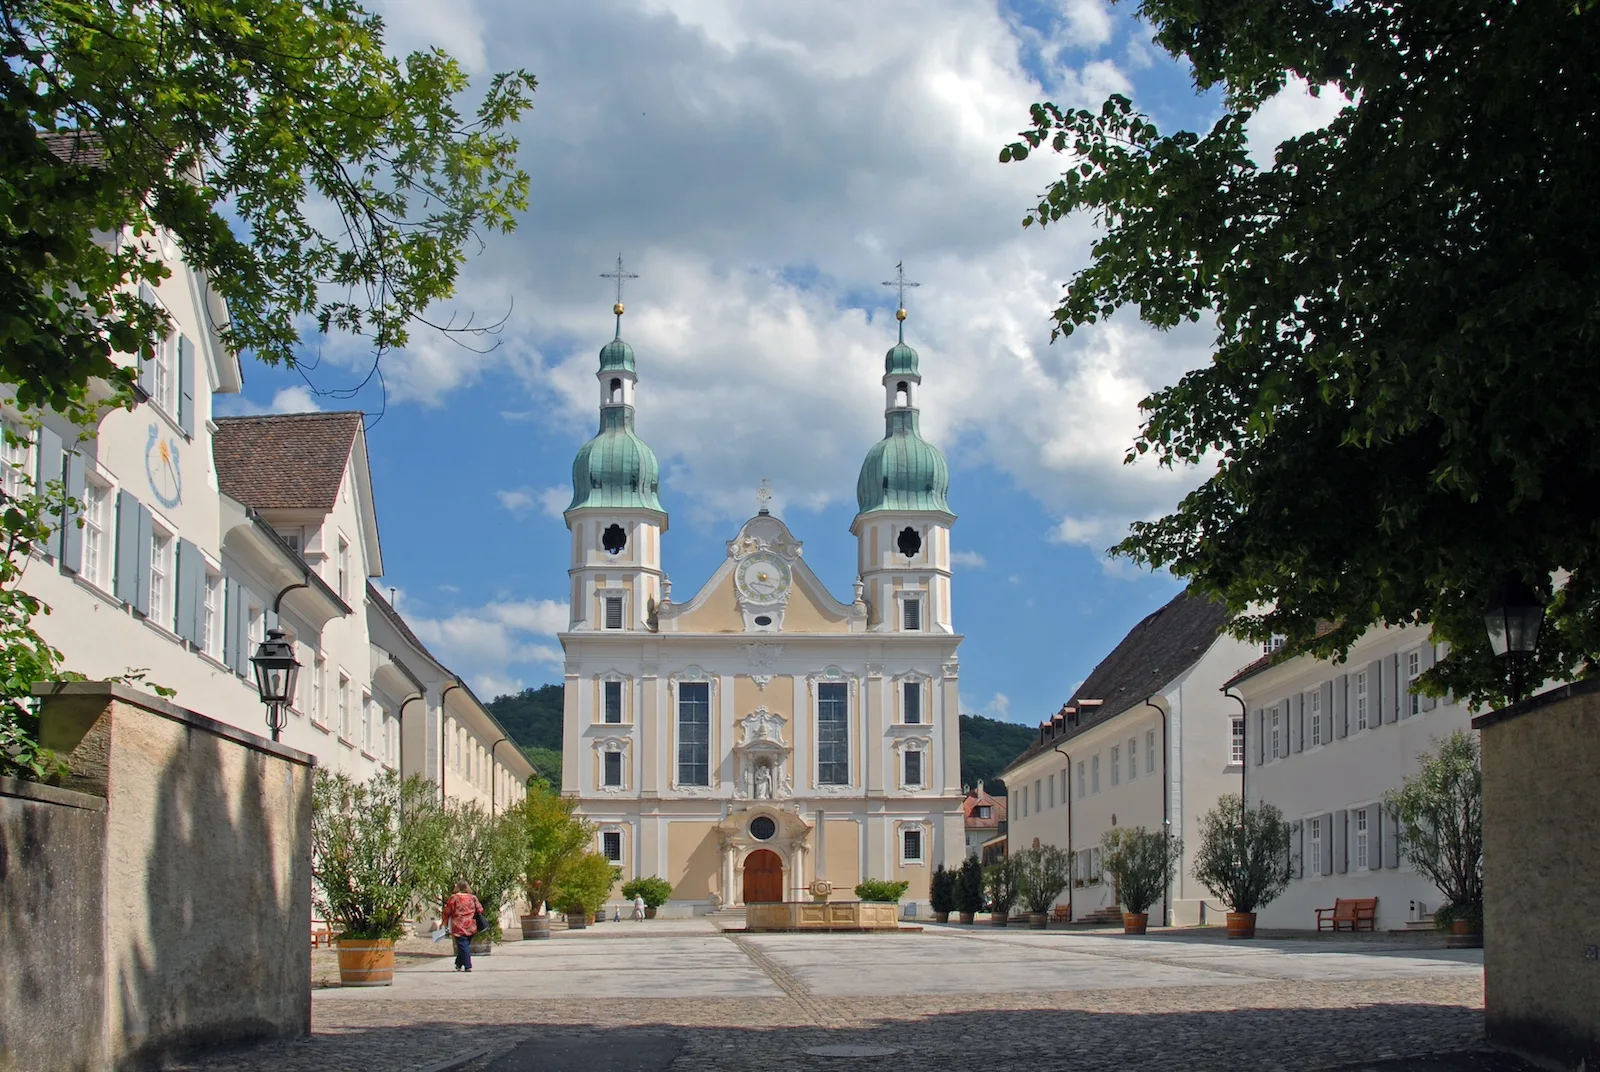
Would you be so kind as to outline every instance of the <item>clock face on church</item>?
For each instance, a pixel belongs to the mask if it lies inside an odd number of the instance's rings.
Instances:
[[[756,552],[741,560],[735,571],[735,586],[741,597],[747,602],[765,604],[782,602],[787,596],[791,582],[790,568],[780,557],[766,552]]]

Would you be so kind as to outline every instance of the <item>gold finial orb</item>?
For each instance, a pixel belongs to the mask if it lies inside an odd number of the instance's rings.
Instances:
[[[897,309],[895,316],[898,321],[904,321],[907,317],[907,313],[904,307]]]
[[[622,302],[618,302],[614,305],[613,310],[615,315],[620,316],[624,314],[624,306]]]

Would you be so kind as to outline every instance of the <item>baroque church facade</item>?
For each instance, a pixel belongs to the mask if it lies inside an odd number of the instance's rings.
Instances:
[[[906,902],[927,902],[930,873],[939,862],[954,867],[965,855],[960,772],[957,645],[952,615],[947,461],[919,434],[919,356],[904,340],[905,310],[897,310],[901,335],[885,359],[886,435],[868,451],[857,484],[858,571],[849,602],[840,602],[806,564],[801,541],[764,505],[727,543],[727,558],[696,592],[677,599],[660,563],[669,519],[659,500],[660,464],[635,429],[636,357],[619,332],[623,307],[617,302],[617,336],[599,352],[600,429],[574,459],[574,496],[564,516],[571,533],[570,629],[560,636],[565,658],[563,790],[597,828],[597,847],[630,878],[657,874],[673,883],[671,910],[697,912],[752,902],[809,900],[823,882],[842,900],[863,877],[907,881]]]

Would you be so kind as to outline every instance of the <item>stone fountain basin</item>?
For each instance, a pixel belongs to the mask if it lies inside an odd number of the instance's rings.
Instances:
[[[745,932],[849,932],[894,931],[899,929],[898,916],[899,904],[886,902],[838,901],[790,901],[771,903],[747,903],[745,907]]]

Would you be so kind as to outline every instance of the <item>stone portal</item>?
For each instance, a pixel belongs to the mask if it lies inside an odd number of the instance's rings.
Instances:
[[[783,867],[781,858],[773,851],[766,849],[756,849],[745,858],[743,870],[743,900],[745,904],[783,902]]]

